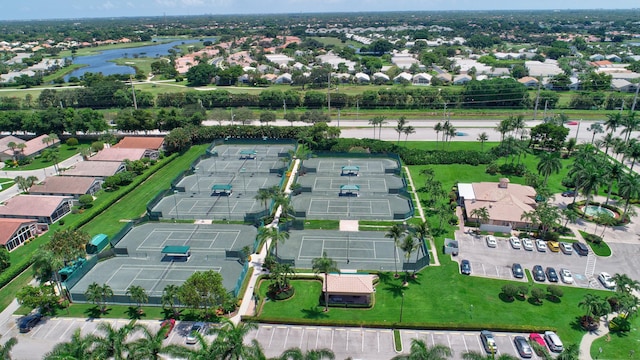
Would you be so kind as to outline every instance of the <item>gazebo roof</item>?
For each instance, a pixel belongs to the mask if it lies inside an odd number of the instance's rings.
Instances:
[[[215,184],[212,186],[212,190],[216,191],[217,190],[230,190],[232,189],[232,185],[230,184]]]
[[[359,191],[360,187],[359,185],[351,184],[349,185],[342,185],[340,186],[340,190],[348,190]]]
[[[188,246],[171,246],[167,245],[169,246],[165,246],[161,252],[163,254],[178,254],[185,255],[190,251],[190,247]]]
[[[345,171],[359,171],[359,166],[349,165],[347,166],[342,166],[342,170]]]

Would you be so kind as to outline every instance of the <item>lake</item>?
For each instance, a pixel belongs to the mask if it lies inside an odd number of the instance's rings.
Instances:
[[[169,54],[169,50],[175,46],[185,44],[197,43],[201,40],[190,39],[192,40],[177,40],[156,45],[144,46],[120,49],[106,50],[94,55],[80,56],[74,58],[72,63],[87,65],[68,74],[64,78],[66,82],[71,76],[80,77],[87,72],[96,73],[102,73],[103,75],[122,74],[135,74],[135,69],[130,66],[118,65],[110,61],[111,60],[122,58],[147,57],[154,58],[160,56],[165,56]],[[216,39],[204,39],[203,41],[208,40],[213,42]]]

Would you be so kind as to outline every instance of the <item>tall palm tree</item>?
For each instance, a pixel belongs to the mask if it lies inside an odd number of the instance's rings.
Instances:
[[[613,281],[616,283],[616,291],[620,293],[629,293],[633,290],[640,291],[640,283],[636,280],[631,279],[628,275],[624,274],[617,273],[612,276]]]
[[[278,245],[279,243],[283,243],[283,244],[289,239],[290,235],[288,231],[281,231],[276,227],[272,227],[271,229],[270,227],[270,232],[269,236],[271,240],[271,246],[275,249],[275,253],[276,259],[278,256]]]
[[[46,354],[44,358],[46,360],[67,360],[71,359],[78,360],[90,360],[94,359],[93,350],[94,346],[99,338],[91,334],[84,336],[81,335],[81,329],[77,328],[74,332],[70,341],[64,343],[60,343],[55,346],[52,351]]]
[[[0,359],[5,360],[9,360],[11,359],[11,355],[10,353],[12,349],[17,343],[17,338],[13,337],[11,337],[2,345],[0,345]]]
[[[487,355],[477,352],[473,351],[469,351],[462,354],[462,358],[465,360],[519,360],[519,357],[514,356],[509,354],[502,354],[496,357],[494,354]]]
[[[179,316],[179,312],[176,306],[178,302],[179,290],[179,285],[170,284],[165,286],[161,299],[162,304],[163,308],[167,305],[171,310],[175,319]]]
[[[605,183],[608,183],[607,197],[605,203],[608,204],[610,199],[613,187],[614,182],[619,183],[621,179],[624,174],[624,165],[616,161],[607,162],[607,170],[605,174],[606,178]]]
[[[505,137],[505,135],[509,132],[513,130],[512,121],[510,116],[509,118],[501,120],[497,125],[495,129],[495,130],[501,134],[501,144],[504,143]]]
[[[404,128],[403,132],[405,135],[405,146],[407,141],[408,140],[408,136],[415,133],[416,131],[414,127],[410,125],[409,125]]]
[[[636,140],[637,139],[632,139],[632,140],[628,142],[628,146],[626,151],[625,152],[626,157],[632,160],[631,166],[630,167],[630,171],[633,171],[634,166],[637,160],[640,159],[640,141]]]
[[[613,136],[613,134],[621,124],[622,122],[622,114],[618,112],[616,112],[611,114],[607,114],[607,119],[605,122],[605,126],[606,130],[608,130],[610,135]]]
[[[614,146],[616,137],[611,133],[607,133],[602,139],[602,143],[605,147],[605,155],[608,155],[608,151],[610,147]]]
[[[439,135],[439,133],[443,131],[443,126],[441,122],[439,122],[435,125],[434,126],[434,130],[436,133],[436,147],[438,147]]]
[[[485,132],[483,132],[479,134],[477,138],[478,141],[481,142],[481,150],[484,151],[484,144],[487,140],[488,142],[488,134]]]
[[[243,343],[244,337],[252,330],[257,329],[257,325],[252,322],[241,322],[237,325],[228,319],[223,319],[222,325],[212,329],[211,332],[217,336],[212,345],[214,348],[217,355],[214,359],[221,360],[236,360],[247,359],[248,351],[248,346]]]
[[[406,261],[407,262],[409,261],[412,253],[417,250],[418,246],[418,243],[415,238],[413,234],[409,233],[404,237],[400,245],[400,249],[404,252]],[[405,274],[404,284],[408,284],[407,280],[408,270]]]
[[[472,210],[470,213],[471,216],[476,218],[480,224],[485,223],[489,221],[490,219],[490,215],[488,209],[485,207],[480,207],[482,208],[477,208]]]
[[[394,255],[395,272],[395,276],[398,277],[397,262],[397,247],[400,239],[403,235],[405,231],[404,227],[400,224],[397,223],[391,226],[391,227],[385,235],[385,237],[393,239]]]
[[[413,338],[411,341],[410,350],[410,354],[404,354],[393,357],[392,360],[443,360],[453,356],[453,352],[450,347],[440,344],[436,344],[430,348],[424,341],[420,339]]]
[[[136,331],[141,330],[141,325],[135,324],[133,321],[128,324],[118,329],[114,328],[109,322],[101,322],[97,327],[98,331],[103,332],[103,337],[99,337],[96,343],[95,352],[98,358],[112,358],[115,360],[125,360],[128,349],[127,339]]]
[[[398,134],[397,145],[399,145],[400,137],[403,132],[405,128],[406,122],[406,117],[404,116],[402,116],[398,119],[397,124],[395,130],[397,133]]]
[[[560,160],[559,153],[555,152],[542,152],[539,156],[539,161],[537,165],[537,169],[539,174],[544,176],[543,186],[547,186],[548,177],[553,173],[559,173],[562,167]]]
[[[328,302],[329,298],[328,289],[328,272],[340,272],[335,261],[327,256],[326,252],[323,252],[323,256],[320,258],[316,258],[312,260],[312,269],[315,274],[324,273],[324,287],[325,307],[324,311],[327,312],[328,310]]]
[[[631,199],[635,199],[640,197],[640,176],[636,173],[628,173],[624,175],[619,183],[619,187],[618,191],[620,196],[622,196],[625,200],[625,204],[623,218],[628,213],[629,206]]]
[[[130,297],[131,301],[133,301],[136,305],[139,312],[143,303],[148,303],[149,298],[147,293],[145,289],[141,286],[137,285],[130,285],[126,292]]]
[[[266,211],[267,209],[268,211],[268,203],[270,199],[271,201],[273,194],[267,189],[260,188],[262,189],[258,189],[257,193],[254,198],[256,200],[260,202],[264,205]]]
[[[314,349],[308,350],[304,353],[300,348],[296,348],[286,349],[277,360],[335,360],[335,354],[329,349]]]
[[[635,112],[631,112],[627,115],[622,117],[622,120],[620,124],[624,128],[621,133],[624,135],[624,141],[628,141],[632,132],[638,130],[640,126],[640,118],[636,118]]]
[[[604,133],[604,130],[601,124],[599,123],[596,123],[592,124],[586,129],[594,134],[592,134],[591,144],[593,144],[595,139],[595,137],[597,134]]]
[[[416,263],[421,249],[426,249],[426,239],[431,236],[430,230],[427,221],[424,221],[417,224],[413,225],[413,230],[415,234],[419,239],[419,243],[418,250],[416,253]],[[417,270],[418,269],[414,269],[414,275]],[[428,254],[423,254],[426,255]]]
[[[181,345],[173,344],[166,346],[164,352],[171,355],[182,359],[195,360],[203,360],[218,359],[218,348],[215,344],[215,342],[210,342],[199,332],[194,333],[196,340],[195,346],[191,348],[187,348]]]
[[[556,357],[556,360],[579,360],[580,358],[580,349],[578,345],[574,343],[575,344],[570,344],[564,347],[563,351]]]
[[[162,359],[161,354],[169,354],[163,343],[169,330],[167,326],[160,327],[157,332],[152,332],[145,326],[141,326],[140,330],[144,336],[128,345],[129,354],[128,359],[153,360]]]

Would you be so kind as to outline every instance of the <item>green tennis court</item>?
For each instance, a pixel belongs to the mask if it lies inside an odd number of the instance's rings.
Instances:
[[[324,196],[325,197],[304,193],[292,198],[292,203],[297,217],[312,219],[336,220],[349,219],[384,220],[398,220],[413,216],[413,208],[410,200],[399,195],[380,195],[375,198],[353,197],[338,197],[337,193],[332,197]]]

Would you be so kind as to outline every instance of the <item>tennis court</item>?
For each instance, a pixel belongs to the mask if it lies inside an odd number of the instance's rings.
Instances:
[[[304,167],[310,171],[325,175],[333,175],[340,176],[344,167],[357,167],[357,174],[378,174],[393,173],[399,170],[399,165],[397,161],[387,158],[344,158],[316,157],[304,161]]]
[[[164,198],[153,208],[153,212],[161,212],[164,219],[197,219],[226,220],[244,220],[247,214],[259,212],[265,210],[265,205],[254,199],[255,193],[242,193],[242,188],[238,189],[234,186],[233,193],[229,196],[222,195],[218,196],[210,195],[210,192],[201,196],[196,196],[188,192],[183,193],[178,192]]]
[[[355,176],[344,177],[342,176],[335,176],[331,177],[318,175],[319,176],[308,175],[297,178],[297,182],[301,185],[303,189],[310,189],[311,192],[323,192],[328,195],[337,195],[343,185],[355,185],[359,187],[361,193],[388,193],[394,189],[396,193],[405,187],[403,179],[395,175],[387,175],[371,176],[364,175],[355,177]]]
[[[235,145],[225,145],[217,145],[213,150],[214,153],[217,153],[219,158],[226,159],[234,158],[239,159],[242,157],[250,157],[249,152],[255,152],[256,158],[276,158],[286,156],[289,152],[295,149],[293,145],[280,145],[282,144],[275,145],[257,144]]]
[[[398,195],[380,195],[375,198],[353,197],[337,197],[337,195],[330,197],[322,197],[304,193],[292,198],[292,203],[297,217],[310,219],[331,220],[356,219],[367,220],[394,220],[404,219],[413,215],[413,208],[411,204],[411,200]]]
[[[125,256],[119,256],[100,262],[69,290],[76,299],[82,299],[90,283],[107,284],[112,288],[115,300],[125,297],[126,291],[131,285],[143,286],[150,297],[160,297],[166,285],[181,285],[193,272],[212,270],[219,272],[223,278],[223,284],[227,290],[233,290],[242,271],[242,263],[225,258],[225,250],[239,250],[248,245],[252,247],[258,231],[253,227],[238,225],[207,225],[185,224],[147,223],[132,229],[116,246],[119,254],[129,254]],[[192,255],[188,258],[177,259],[162,254],[162,249],[166,246],[189,246]]]
[[[255,159],[246,159],[242,160],[234,158],[235,159],[227,159],[216,157],[211,157],[200,161],[195,172],[202,176],[214,176],[217,174],[236,174],[241,172],[252,173],[271,173],[288,166],[289,162],[283,162],[282,160],[273,158],[267,159],[259,157]],[[284,160],[288,158],[280,158]]]
[[[282,179],[278,174],[260,173],[255,173],[248,170],[245,172],[213,174],[211,175],[197,172],[182,179],[176,186],[185,189],[185,192],[207,198],[212,194],[212,187],[215,185],[232,185],[233,194],[246,194],[252,197],[256,195],[259,189],[265,189],[280,185]]]
[[[384,236],[385,232],[366,231],[362,232],[347,232],[320,230],[305,230],[301,231],[291,230],[289,239],[283,244],[279,245],[278,250],[279,257],[283,259],[294,259],[296,268],[311,268],[313,259],[321,257],[325,251],[327,256],[336,261],[338,266],[342,270],[350,269],[363,270],[394,270],[397,261],[398,269],[402,269],[402,263],[405,258],[404,253],[399,249],[394,253],[394,240]],[[410,261],[415,261],[415,252]]]

